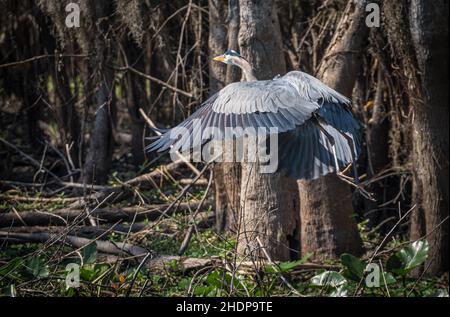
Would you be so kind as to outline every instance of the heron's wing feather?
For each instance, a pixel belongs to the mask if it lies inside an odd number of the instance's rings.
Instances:
[[[288,131],[280,135],[279,140],[279,163],[278,170],[293,178],[311,180],[336,171],[334,157],[332,149],[328,139],[322,131],[311,120],[293,130]],[[322,127],[334,138],[338,165],[342,169],[353,161],[351,149],[346,139],[332,126],[326,123],[321,123]]]
[[[322,106],[317,113],[323,120],[336,129],[345,134],[349,136],[352,140],[354,144],[355,150],[355,156],[358,157],[361,151],[362,127],[358,120],[354,116],[349,108],[342,105],[330,102],[325,102]]]
[[[263,129],[266,133],[273,132],[282,133],[290,131],[286,139],[295,143],[287,145],[287,149],[295,149],[288,156],[287,162],[302,162],[293,168],[294,174],[306,176],[300,178],[316,177],[320,174],[329,172],[334,167],[329,165],[330,157],[329,150],[321,132],[308,121],[314,113],[320,115],[330,127],[331,133],[339,143],[337,147],[338,157],[344,165],[349,159],[344,143],[345,140],[336,129],[348,133],[352,138],[357,131],[357,123],[345,105],[349,103],[348,99],[308,74],[296,70],[274,80],[232,83],[211,97],[194,113],[176,127],[169,130],[147,148],[151,151],[155,150],[164,151],[170,148],[186,150],[196,145],[200,145],[211,139],[216,140],[222,140],[228,137],[239,138],[244,134],[243,129],[254,128]],[[231,135],[224,132],[228,128],[236,128]],[[295,161],[295,155],[301,155],[300,161]]]
[[[160,152],[170,149],[184,151],[196,145],[200,145],[211,139],[218,140],[243,137],[244,132],[252,134],[257,132],[265,134],[272,133],[281,133],[295,128],[296,126],[304,123],[304,119],[301,112],[280,108],[276,113],[270,112],[240,113],[224,113],[213,111],[213,105],[218,95],[216,94],[208,99],[197,111],[177,126],[164,133],[159,139],[148,146],[147,150],[152,151],[156,150]]]
[[[231,113],[240,114],[245,113],[268,112],[276,113],[281,109],[295,109],[299,115],[303,116],[305,122],[315,110],[319,109],[323,101],[335,103],[349,104],[349,100],[311,75],[298,71],[292,71],[281,77],[273,80],[267,80],[247,82],[237,82],[228,85],[219,92],[216,99],[214,100],[212,109],[216,112],[221,113]]]

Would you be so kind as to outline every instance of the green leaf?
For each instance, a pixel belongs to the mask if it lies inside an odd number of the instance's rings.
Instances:
[[[92,264],[96,262],[97,256],[97,249],[96,244],[97,243],[93,242],[91,243],[82,249],[82,255],[84,264]]]
[[[347,285],[341,285],[336,288],[330,293],[330,297],[347,297],[348,292],[348,288]]]
[[[366,267],[366,263],[358,258],[350,254],[342,254],[340,258],[342,263],[344,267],[343,276],[354,281],[358,282],[362,279],[364,275],[364,271]]]
[[[93,269],[95,268],[86,267],[82,267],[81,269],[80,267],[80,278],[83,280],[87,281],[91,281],[97,276],[97,272]]]
[[[170,261],[168,265],[169,265],[170,269],[174,271],[178,270],[179,266],[178,260],[174,259]]]
[[[301,259],[295,261],[291,261],[283,262],[279,263],[277,267],[275,269],[273,265],[268,265],[264,270],[268,273],[274,273],[278,271],[281,272],[286,272],[290,271],[300,265],[305,263],[313,254],[314,253],[309,252],[308,253],[304,255]]]
[[[46,277],[49,275],[49,271],[48,267],[45,262],[41,257],[37,256],[36,256],[27,261],[26,268],[29,273],[35,278],[41,278]]]
[[[15,258],[6,264],[0,267],[0,276],[6,276],[8,275],[16,269],[20,267],[23,263],[24,262],[22,258],[17,257]]]
[[[287,272],[293,269],[301,264],[303,264],[303,261],[301,260],[296,260],[298,261],[294,261],[282,262],[277,265],[278,266],[270,265],[266,266],[265,270],[267,273],[286,272]]]
[[[405,247],[390,257],[387,262],[387,270],[401,276],[405,276],[414,269],[416,268],[426,261],[428,255],[429,245],[426,240],[418,240]]]
[[[396,283],[397,281],[393,275],[391,273],[387,272],[383,272],[383,279],[381,281],[382,284],[384,284],[388,285]]]
[[[206,283],[210,286],[219,288],[221,286],[221,282],[222,278],[221,274],[216,270],[209,274],[206,279]]]
[[[347,281],[345,277],[343,277],[340,273],[333,271],[326,271],[322,273],[313,277],[312,277],[310,282],[312,286],[329,286],[337,288],[338,287],[343,285],[347,283]]]

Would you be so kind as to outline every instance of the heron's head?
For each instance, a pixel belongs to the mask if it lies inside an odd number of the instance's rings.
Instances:
[[[241,64],[239,62],[245,59],[237,52],[233,50],[229,50],[224,53],[224,54],[214,57],[213,60],[216,61],[222,62],[226,64],[233,65],[237,65]]]

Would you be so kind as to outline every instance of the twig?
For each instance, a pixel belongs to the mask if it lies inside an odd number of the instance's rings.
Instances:
[[[126,295],[126,297],[129,297],[133,287],[134,287],[135,282],[139,272],[144,264],[145,264],[148,259],[148,258],[153,254],[149,252],[140,263],[135,272],[133,276],[132,281],[131,281],[128,289]]]
[[[157,225],[161,219],[167,215],[167,214],[174,206],[185,194],[189,189],[202,175],[208,168],[211,162],[208,162],[204,167],[200,173],[200,175],[198,175],[194,178],[192,183],[185,186],[181,192],[169,206],[163,211],[159,217],[159,221],[158,221],[154,224],[145,230],[146,231],[147,231]]]
[[[370,264],[378,253],[379,251],[384,245],[387,240],[391,235],[394,231],[397,226],[412,212],[416,206],[417,205],[414,205],[401,217],[400,218],[386,235],[381,242],[376,248],[375,250],[369,259],[367,263]],[[355,291],[354,296],[356,296],[360,289],[362,284],[363,278],[361,278]]]
[[[173,153],[180,159],[192,170],[193,170],[196,175],[200,175],[200,171],[188,160],[177,150]],[[150,118],[146,115],[145,111],[141,108],[139,108],[139,111],[141,115],[149,126],[152,128],[156,128],[156,126]],[[161,135],[162,134],[158,131],[154,130],[154,131],[157,135]]]
[[[195,218],[200,210],[206,198],[210,188],[212,184],[213,175],[211,172],[207,188],[206,189],[201,201],[200,201],[199,205],[195,211],[191,218],[191,223],[189,227],[185,237],[178,251],[178,255],[181,256],[186,250],[188,248],[191,237],[194,230],[195,224]]]
[[[30,58],[24,60],[2,64],[1,63],[0,68],[4,68],[9,67],[16,66],[36,61],[42,59],[54,57],[63,57],[82,58],[87,57],[90,55],[82,54],[44,54],[46,55],[41,55]]]
[[[61,181],[59,177],[57,176],[52,172],[46,168],[42,166],[42,168],[41,169],[41,164],[37,160],[25,153],[16,146],[7,141],[1,137],[0,138],[0,142],[1,142],[10,147],[19,153],[25,158],[33,164],[36,168],[44,170],[46,172],[58,181]]]
[[[164,81],[152,76],[141,72],[130,66],[128,66],[124,67],[116,68],[116,70],[121,71],[129,71],[142,77],[148,79],[157,83],[175,92],[183,95],[187,97],[192,98],[193,96],[192,94],[173,86],[165,82]]]

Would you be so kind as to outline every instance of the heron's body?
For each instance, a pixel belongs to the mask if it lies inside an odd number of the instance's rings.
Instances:
[[[293,71],[275,79],[257,81],[248,63],[240,57],[238,62],[232,63],[243,68],[245,76],[253,81],[231,83],[205,101],[200,108],[178,126],[186,129],[190,132],[178,139],[171,139],[171,130],[165,133],[149,147],[150,150],[187,149],[200,145],[210,139],[219,140],[226,138],[225,128],[232,128],[238,131],[250,128],[262,128],[269,132],[275,129],[280,134],[279,153],[279,170],[286,172],[290,177],[301,179],[312,179],[333,172],[353,162],[359,153],[360,143],[360,126],[351,111],[349,100],[314,77],[299,71]],[[215,128],[216,134],[204,138],[201,132],[209,128]],[[201,119],[201,131],[194,131],[194,119]]]

